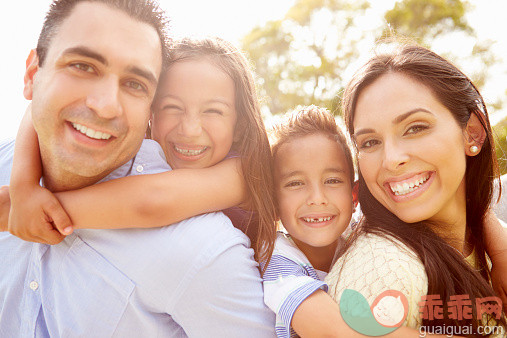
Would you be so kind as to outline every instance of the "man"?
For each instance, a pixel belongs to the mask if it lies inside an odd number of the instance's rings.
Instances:
[[[246,236],[237,230],[222,213],[214,213],[192,218],[166,228],[123,230],[77,230],[55,246],[23,241],[5,232],[0,232],[0,337],[68,337],[83,336],[106,337],[202,336],[264,337],[273,335],[274,315],[264,306],[260,277]],[[169,168],[158,145],[152,141],[142,142],[165,51],[163,28],[157,8],[149,0],[55,0],[46,18],[36,50],[31,53],[27,61],[24,96],[32,101],[32,120],[38,135],[43,168],[43,184],[52,191],[74,189],[102,181],[133,174],[160,172]],[[12,160],[13,142],[0,145],[0,185],[7,184]],[[93,132],[83,133],[82,125]]]

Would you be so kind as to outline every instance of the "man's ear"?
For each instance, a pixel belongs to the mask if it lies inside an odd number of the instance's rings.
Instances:
[[[35,49],[32,49],[29,54],[26,60],[26,68],[24,78],[24,87],[23,94],[26,99],[31,100],[33,95],[33,88],[34,78],[39,68],[39,60]]]
[[[354,182],[353,181],[352,188],[352,195],[354,208],[356,208],[358,204],[358,193],[359,185],[358,181]]]
[[[465,128],[463,132],[464,138],[465,152],[467,156],[474,156],[480,153],[481,148],[486,138],[487,134],[484,128],[475,112],[472,112]]]

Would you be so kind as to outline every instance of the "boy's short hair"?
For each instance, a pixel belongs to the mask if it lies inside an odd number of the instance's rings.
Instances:
[[[271,143],[272,158],[275,158],[281,145],[290,141],[293,139],[313,134],[322,134],[328,136],[337,142],[342,147],[349,169],[351,185],[353,184],[355,175],[353,161],[350,147],[345,135],[337,124],[335,118],[327,109],[313,105],[297,108],[285,114],[280,122],[273,126],[271,133],[272,145]]]

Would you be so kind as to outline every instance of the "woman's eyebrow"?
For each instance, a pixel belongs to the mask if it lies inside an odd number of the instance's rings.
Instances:
[[[375,133],[375,130],[371,128],[363,128],[365,129],[361,129],[353,134],[353,138],[357,138],[359,136],[363,134]]]
[[[403,121],[412,115],[420,112],[429,114],[433,116],[434,116],[434,114],[428,110],[424,108],[415,108],[394,118],[392,124],[397,124]],[[371,128],[364,128],[366,129],[361,129],[353,134],[353,137],[356,138],[362,134],[375,133],[375,130]]]
[[[431,115],[435,115],[428,110],[424,108],[415,108],[405,113],[400,115],[393,119],[393,124],[396,124],[401,122],[409,117],[414,114],[420,112],[426,113]]]

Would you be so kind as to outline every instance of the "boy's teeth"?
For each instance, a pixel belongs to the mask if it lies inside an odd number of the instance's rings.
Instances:
[[[305,222],[313,223],[317,223],[331,220],[332,216],[328,216],[330,217],[313,218],[302,217]]]
[[[77,123],[72,123],[72,125],[76,130],[89,137],[90,138],[101,140],[105,140],[110,139],[112,135],[98,131],[96,131],[92,129]]]
[[[208,147],[204,147],[200,149],[185,149],[174,146],[174,148],[177,152],[187,156],[194,156],[202,154]]]
[[[418,179],[409,183],[405,182],[401,184],[397,184],[391,183],[389,185],[393,193],[397,196],[401,195],[405,195],[414,191],[420,187],[420,185],[428,180],[430,176],[430,174],[425,175],[427,176]]]

